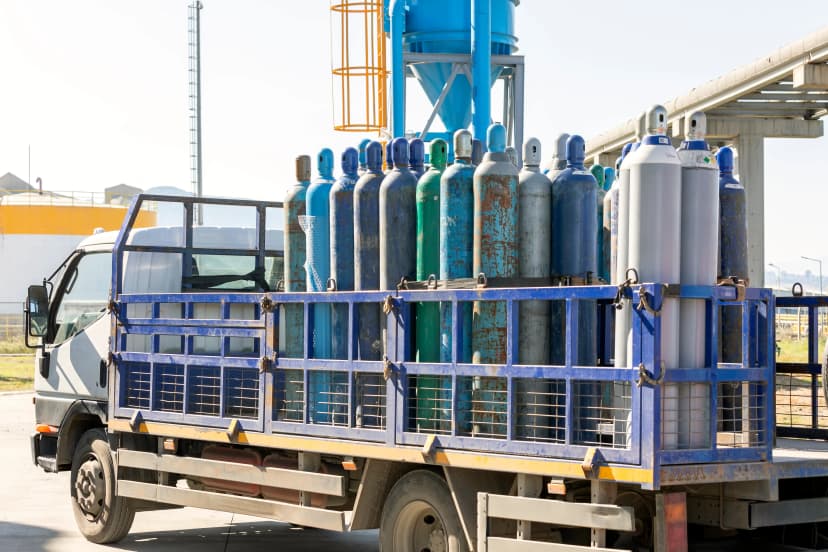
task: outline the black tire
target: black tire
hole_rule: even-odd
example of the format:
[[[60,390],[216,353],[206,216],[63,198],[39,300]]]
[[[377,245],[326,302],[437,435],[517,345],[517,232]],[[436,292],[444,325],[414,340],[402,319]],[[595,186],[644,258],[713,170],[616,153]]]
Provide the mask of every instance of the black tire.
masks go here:
[[[129,531],[134,520],[135,510],[130,500],[115,495],[115,473],[112,458],[105,431],[99,427],[84,433],[75,449],[72,461],[70,491],[73,513],[79,530],[88,541],[99,544],[113,543],[123,539]]]
[[[386,498],[383,508],[380,526],[380,552],[468,552],[469,548],[446,481],[431,471],[423,470],[415,470],[404,475],[393,487]]]

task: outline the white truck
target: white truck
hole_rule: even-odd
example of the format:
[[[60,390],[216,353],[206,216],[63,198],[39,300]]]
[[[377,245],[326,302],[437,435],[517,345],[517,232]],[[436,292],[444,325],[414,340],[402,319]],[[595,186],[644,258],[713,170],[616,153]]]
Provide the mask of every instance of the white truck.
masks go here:
[[[36,364],[34,377],[36,430],[31,437],[33,462],[48,472],[71,470],[73,508],[79,528],[92,541],[111,541],[113,524],[100,523],[103,512],[100,491],[94,484],[102,466],[111,466],[106,436],[111,320],[108,309],[112,279],[113,249],[118,231],[96,233],[84,239],[42,284],[30,286],[26,315],[29,329],[26,333],[27,345],[36,349]],[[282,276],[282,231],[270,229],[265,232],[269,253],[262,267],[257,267],[255,257],[239,255],[194,256],[188,281],[182,283],[181,256],[175,253],[133,252],[124,256],[123,275],[125,289],[146,293],[181,292],[183,288],[193,290],[219,289],[245,291],[275,290]],[[202,246],[242,251],[257,249],[257,229],[253,227],[202,227],[193,228],[194,237]],[[183,247],[183,226],[138,229],[132,230],[128,244]],[[111,508],[113,512],[124,512],[123,518],[134,509]],[[40,336],[40,344],[29,343],[35,335]],[[201,343],[202,352],[208,352],[209,344]],[[144,507],[160,507],[145,503]]]
[[[766,289],[638,283],[630,286],[491,286],[477,281],[409,282],[392,291],[280,292],[282,234],[267,229],[265,213],[281,205],[249,201],[232,202],[258,213],[252,228],[193,227],[195,204],[220,200],[180,198],[186,213],[182,227],[131,230],[137,210],[158,196],[137,196],[120,233],[100,234],[85,240],[45,285],[30,286],[27,308],[27,335],[43,339],[37,357],[36,395],[37,434],[31,439],[35,462],[49,471],[71,469],[71,502],[80,531],[93,543],[116,542],[128,533],[137,509],[191,506],[245,514],[336,531],[378,528],[381,551],[578,551],[618,549],[684,552],[692,540],[731,539],[740,551],[757,536],[791,545],[822,539],[828,515],[828,459],[815,332],[810,333],[808,365],[777,365],[773,356],[775,306],[806,307],[814,327],[825,298],[776,298]],[[634,301],[633,368],[615,368],[610,347],[603,339],[594,367],[573,364],[578,332],[568,333],[566,364],[530,366],[517,362],[517,310],[522,301],[566,301],[568,325],[578,327],[578,301],[597,305],[600,333],[609,335],[614,307],[622,301]],[[662,370],[660,308],[667,296],[705,302],[710,313],[705,334],[712,365],[698,370]],[[461,362],[464,303],[502,300],[508,311],[506,362],[486,365]],[[701,381],[712,388],[708,411],[680,415],[707,415],[707,444],[691,450],[665,446],[665,432],[678,413],[661,400],[666,385]],[[417,303],[432,301],[450,307],[454,362],[419,363],[411,351],[411,329]],[[343,359],[314,354],[314,311],[322,305],[346,305],[349,348]],[[744,322],[742,363],[717,362],[716,316],[723,308],[740,309]],[[384,322],[383,357],[361,358],[356,343],[363,306],[380,309]],[[808,379],[808,428],[800,415],[784,424],[784,407]],[[287,353],[286,308],[302,314],[291,333],[300,338],[299,352]],[[629,400],[619,407],[608,390],[620,390]]]

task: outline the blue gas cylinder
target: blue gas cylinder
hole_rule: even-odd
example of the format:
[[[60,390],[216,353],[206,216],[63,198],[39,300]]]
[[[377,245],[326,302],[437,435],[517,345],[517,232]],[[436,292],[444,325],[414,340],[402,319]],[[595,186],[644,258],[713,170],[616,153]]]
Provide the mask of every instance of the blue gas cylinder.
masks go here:
[[[720,226],[719,233],[719,262],[718,277],[723,278],[733,277],[744,280],[748,279],[748,248],[747,225],[746,194],[744,186],[734,177],[734,155],[731,147],[722,147],[716,154],[720,174],[719,179]],[[730,363],[742,363],[741,345],[741,311],[736,308],[724,308],[722,314],[721,346],[720,361]]]
[[[341,159],[342,174],[331,189],[330,194],[331,275],[336,291],[349,291],[354,289],[354,190],[358,177],[358,150],[348,147],[343,153]],[[348,359],[348,304],[335,304],[332,309],[332,359]]]
[[[462,278],[471,278],[473,274],[473,233],[474,205],[472,153],[473,149],[471,132],[464,129],[456,131],[453,138],[454,144],[455,162],[446,168],[441,177],[440,186],[440,279],[447,280]],[[463,302],[460,306],[461,319],[460,348],[457,357],[457,362],[467,363],[471,361],[471,305]],[[441,307],[441,362],[453,362],[452,326],[451,303],[443,303]]]
[[[489,149],[474,174],[474,226],[473,275],[484,274],[487,278],[504,277],[509,278],[518,276],[518,170],[506,154],[506,130],[501,124],[493,124],[488,128],[487,139]],[[473,303],[472,338],[472,362],[483,364],[505,363],[506,357],[507,331],[507,312],[505,302],[484,302],[478,301]],[[475,377],[473,385],[486,408],[472,410],[472,435],[496,437],[506,433],[506,402],[503,395],[506,383],[504,378],[491,378]]]
[[[379,234],[379,190],[384,177],[382,170],[382,145],[378,142],[371,142],[366,149],[366,172],[356,184],[354,195],[354,232],[355,290],[376,290],[380,289]],[[363,360],[380,360],[382,353],[382,346],[380,326],[380,306],[375,304],[359,304],[358,359]]]
[[[322,149],[317,158],[318,175],[308,189],[306,197],[306,206],[307,214],[305,220],[307,262],[306,266],[308,291],[322,292],[327,290],[327,283],[330,276],[330,191],[335,181],[332,176],[333,166],[333,153],[329,148]],[[309,379],[308,400],[311,419],[319,423],[329,423],[332,417],[329,406],[330,386],[329,372],[316,372]],[[329,304],[317,303],[313,305],[313,329],[312,354],[313,358],[327,359],[331,357],[331,310]]]
[[[590,282],[597,272],[596,240],[597,230],[597,219],[595,215],[595,207],[597,200],[597,180],[584,166],[585,146],[583,138],[573,134],[567,141],[566,150],[567,167],[556,176],[552,183],[553,204],[552,221],[552,274],[567,278],[574,284],[582,285]],[[581,301],[579,305],[579,347],[575,357],[577,364],[591,366],[596,363],[595,307],[594,302]],[[564,363],[565,318],[560,313],[561,304],[557,304],[558,315],[553,311],[552,336],[552,363]]]
[[[417,179],[409,168],[409,145],[406,139],[398,138],[393,141],[392,150],[394,168],[384,179],[380,188],[380,222],[379,226],[380,238],[380,290],[395,290],[402,278],[414,280],[416,272],[416,193]]]
[[[409,142],[409,156],[410,170],[418,180],[425,172],[425,145],[422,139],[416,138],[412,138]]]
[[[306,194],[310,184],[311,168],[310,156],[302,155],[296,158],[296,182],[287,192],[284,202],[284,288],[286,292],[306,292],[306,242],[305,233],[302,227],[306,213]],[[304,353],[304,316],[302,304],[285,304],[285,339],[281,352],[285,357],[302,358]]]

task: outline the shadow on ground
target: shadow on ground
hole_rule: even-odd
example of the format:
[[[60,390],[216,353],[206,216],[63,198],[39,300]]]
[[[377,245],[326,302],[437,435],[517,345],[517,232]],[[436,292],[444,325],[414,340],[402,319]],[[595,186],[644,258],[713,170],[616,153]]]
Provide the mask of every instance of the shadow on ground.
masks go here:
[[[283,523],[263,521],[241,523],[223,527],[191,528],[184,530],[137,532],[130,533],[124,540],[109,547],[118,550],[136,552],[180,549],[186,545],[200,544],[198,550],[212,550],[216,544],[220,545],[219,550],[250,552],[280,550],[295,552],[315,552],[326,548],[339,551],[364,551],[369,552],[378,550],[378,531],[358,531],[346,534],[336,532],[296,527]]]
[[[0,521],[0,549],[31,552],[43,552],[46,550],[45,545],[57,536],[58,532],[46,527],[30,525],[12,522]]]

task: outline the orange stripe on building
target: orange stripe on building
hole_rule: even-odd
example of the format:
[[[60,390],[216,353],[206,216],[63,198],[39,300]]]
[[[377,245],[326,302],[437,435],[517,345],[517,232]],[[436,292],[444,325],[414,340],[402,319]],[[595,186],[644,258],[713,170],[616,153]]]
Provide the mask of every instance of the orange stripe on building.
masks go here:
[[[120,229],[127,210],[124,206],[71,206],[49,205],[0,205],[0,234],[78,235],[83,236],[91,235],[97,227],[107,231]],[[142,210],[138,216],[134,227],[148,227],[156,225],[156,212]]]

